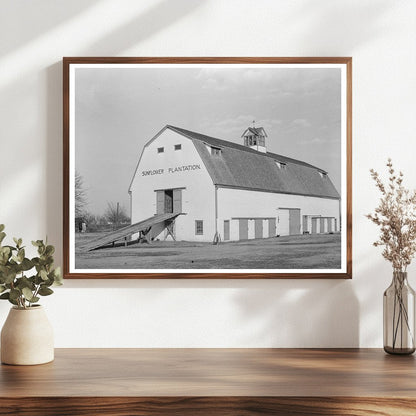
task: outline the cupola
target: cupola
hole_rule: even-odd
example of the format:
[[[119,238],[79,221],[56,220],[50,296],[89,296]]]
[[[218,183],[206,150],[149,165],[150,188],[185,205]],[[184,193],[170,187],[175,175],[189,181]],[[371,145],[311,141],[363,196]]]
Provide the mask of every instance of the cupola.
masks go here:
[[[253,123],[253,127],[248,127],[242,135],[241,137],[244,138],[244,145],[250,148],[263,153],[267,153],[266,147],[266,143],[265,143],[267,135],[263,127],[254,127],[254,121]]]

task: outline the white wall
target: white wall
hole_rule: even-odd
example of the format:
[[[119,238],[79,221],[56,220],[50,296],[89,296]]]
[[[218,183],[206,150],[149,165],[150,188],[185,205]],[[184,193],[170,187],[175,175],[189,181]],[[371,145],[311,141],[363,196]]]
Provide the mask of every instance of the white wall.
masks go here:
[[[289,210],[280,208],[298,208],[301,210],[300,215],[300,222],[301,226],[300,233],[302,233],[302,221],[303,215],[317,215],[337,218],[339,224],[339,200],[284,194],[279,194],[227,188],[218,188],[218,216],[221,233],[222,233],[221,225],[225,220],[233,218],[262,217],[273,217],[281,220],[277,222],[277,232],[282,235],[289,235]],[[234,227],[231,237],[232,240],[239,240],[239,230]],[[249,221],[249,227],[253,228],[251,238],[254,238],[254,221]],[[287,231],[283,224],[287,222]],[[283,219],[283,215],[288,217]]]
[[[408,186],[416,187],[415,161],[416,53],[416,2],[391,0],[224,0],[100,1],[72,0],[1,0],[0,24],[0,217],[10,234],[23,237],[26,241],[48,235],[50,241],[57,243],[59,263],[62,255],[62,93],[61,56],[353,56],[353,128],[354,216],[353,281],[304,280],[248,281],[231,280],[69,281],[44,303],[56,332],[56,346],[61,347],[325,347],[382,346],[382,292],[389,283],[391,270],[371,243],[376,237],[376,228],[363,217],[374,207],[378,197],[367,171],[371,167],[381,170],[388,155],[404,171]],[[0,322],[5,319],[9,306],[4,302],[0,306]],[[412,266],[409,280],[416,286],[416,272]]]
[[[212,241],[215,234],[215,188],[211,178],[199,154],[191,140],[167,128],[163,133],[145,147],[131,187],[132,197],[132,223],[138,222],[152,216],[157,212],[155,190],[179,188],[186,186],[182,191],[182,211],[185,215],[177,217],[175,223],[177,240],[198,241]],[[195,235],[195,220],[203,220],[204,235]],[[189,165],[201,167],[194,170],[176,171],[172,173],[169,169]],[[143,175],[143,172],[154,171],[158,171],[163,173],[151,175]],[[181,150],[174,150],[174,144],[181,144]],[[165,148],[163,153],[156,152],[159,147]]]

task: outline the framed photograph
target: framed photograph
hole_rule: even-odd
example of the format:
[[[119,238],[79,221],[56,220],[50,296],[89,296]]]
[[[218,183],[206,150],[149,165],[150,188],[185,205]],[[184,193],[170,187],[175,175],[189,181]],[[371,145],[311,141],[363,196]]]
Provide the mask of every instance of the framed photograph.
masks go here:
[[[351,278],[352,268],[351,142],[352,90],[351,83],[352,57],[299,58],[83,58],[63,58],[64,156],[64,214],[63,218],[64,278]]]

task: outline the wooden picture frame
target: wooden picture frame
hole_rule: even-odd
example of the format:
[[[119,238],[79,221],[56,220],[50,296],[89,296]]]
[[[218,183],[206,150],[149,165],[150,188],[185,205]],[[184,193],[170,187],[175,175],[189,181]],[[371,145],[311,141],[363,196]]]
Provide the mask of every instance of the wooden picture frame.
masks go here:
[[[65,57],[63,61],[63,260],[64,278],[156,278],[263,279],[286,278],[352,278],[352,58],[348,57],[208,57]],[[121,191],[129,193],[130,201]]]

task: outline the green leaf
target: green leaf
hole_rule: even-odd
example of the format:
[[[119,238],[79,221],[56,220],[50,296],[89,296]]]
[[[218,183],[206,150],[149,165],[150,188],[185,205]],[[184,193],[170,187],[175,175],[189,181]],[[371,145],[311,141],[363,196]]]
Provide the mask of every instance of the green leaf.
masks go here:
[[[31,289],[27,287],[23,287],[22,292],[25,298],[30,301],[33,297],[33,293]]]
[[[2,241],[3,241],[6,236],[7,235],[3,232],[0,232],[0,245]]]
[[[43,269],[41,270],[40,270],[39,274],[42,280],[46,281],[47,279],[48,281],[48,276],[47,272]]]
[[[12,271],[8,271],[8,272],[4,274],[2,280],[4,281],[1,283],[6,284],[11,284],[14,280],[17,274]]]
[[[3,285],[0,285],[0,293],[2,293],[6,290],[8,289]]]
[[[10,290],[10,295],[9,299],[13,300],[17,300],[21,295],[21,291],[19,289],[15,288]]]
[[[10,295],[10,293],[8,292],[4,293],[3,293],[0,295],[0,299],[9,299]]]
[[[50,295],[54,293],[53,290],[48,287],[44,286],[43,286],[39,289],[38,294],[42,296],[46,296]]]
[[[0,224],[0,232],[4,231],[5,227],[5,225],[4,224]]]
[[[44,282],[38,274],[34,276],[34,283],[37,285],[44,283]]]
[[[45,252],[45,247],[42,241],[42,244],[38,246],[38,252],[40,256],[44,256],[43,255]]]
[[[58,267],[53,270],[54,275],[54,284],[57,285],[61,285],[63,284],[63,280],[61,272],[61,268],[59,267]]]
[[[22,247],[21,249],[19,249],[17,256],[19,263],[20,263],[24,260],[25,256],[25,251]]]
[[[10,247],[6,246],[4,246],[0,248],[0,253],[4,255],[5,256],[10,256],[8,255],[12,252],[11,251]]]
[[[22,271],[26,271],[31,270],[34,266],[34,265],[30,259],[26,258],[25,257],[22,261],[20,266],[21,266]]]
[[[2,247],[7,247],[12,251],[16,251],[18,250],[14,247],[9,245],[6,245]]]
[[[50,245],[48,245],[47,247],[46,245],[45,254],[47,256],[52,256],[54,254],[55,250],[54,246]]]
[[[8,262],[10,255],[10,249],[7,247],[4,247],[0,248],[0,265],[4,265]]]
[[[43,245],[43,241],[41,240],[35,240],[37,241],[32,241],[32,245],[38,247],[42,245]]]
[[[14,237],[13,238],[13,239],[15,243],[17,248],[21,248],[20,247],[22,243],[22,239],[20,237],[19,239]]]
[[[9,302],[13,304],[14,305],[19,306],[18,301],[10,298],[9,299],[8,298]]]
[[[17,287],[22,290],[24,289],[22,288],[28,288],[32,291],[35,290],[36,287],[33,282],[32,282],[25,276],[23,276],[18,279]]]
[[[43,258],[43,262],[45,266],[46,265],[52,266],[54,261],[54,258],[51,256],[46,256],[46,254]]]

